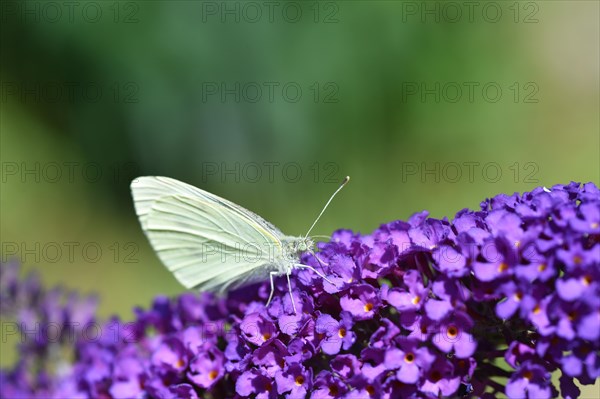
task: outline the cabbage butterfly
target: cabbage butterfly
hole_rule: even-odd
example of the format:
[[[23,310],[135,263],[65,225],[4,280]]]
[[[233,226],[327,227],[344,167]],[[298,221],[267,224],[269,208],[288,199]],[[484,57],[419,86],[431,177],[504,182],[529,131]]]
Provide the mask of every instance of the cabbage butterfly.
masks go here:
[[[135,209],[143,229],[156,253],[165,265],[185,287],[221,292],[269,277],[271,286],[267,307],[274,293],[274,276],[286,275],[294,313],[296,309],[293,299],[289,277],[293,268],[308,268],[327,281],[326,277],[311,266],[300,264],[300,253],[311,251],[315,242],[308,236],[334,197],[349,180],[348,176],[330,198],[304,237],[288,236],[256,214],[234,203],[195,187],[171,178],[154,176],[134,178],[131,185]]]

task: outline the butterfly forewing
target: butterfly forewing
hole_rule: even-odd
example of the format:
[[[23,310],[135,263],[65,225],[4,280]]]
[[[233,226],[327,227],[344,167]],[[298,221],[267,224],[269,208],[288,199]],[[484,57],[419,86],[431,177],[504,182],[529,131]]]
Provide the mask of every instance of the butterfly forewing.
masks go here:
[[[245,216],[276,237],[283,237],[284,235],[279,229],[258,215],[234,203],[209,192],[205,191],[193,186],[171,178],[159,176],[148,176],[136,178],[131,185],[136,211],[143,228],[149,213],[154,202],[161,198],[166,196],[181,195],[187,197],[198,198],[202,198],[210,202],[214,202]]]
[[[153,177],[141,177],[132,183],[132,188],[135,206],[143,228],[160,259],[184,286],[188,288],[198,287],[204,290],[213,290],[230,288],[268,276],[268,271],[283,259],[282,233],[260,217],[241,207],[212,194],[172,179]]]

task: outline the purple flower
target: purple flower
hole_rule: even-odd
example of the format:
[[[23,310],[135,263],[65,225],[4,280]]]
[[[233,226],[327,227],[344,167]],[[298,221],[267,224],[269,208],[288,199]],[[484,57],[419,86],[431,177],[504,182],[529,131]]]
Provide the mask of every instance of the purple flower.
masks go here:
[[[204,388],[209,388],[219,380],[224,375],[224,355],[216,348],[208,346],[194,357],[190,362],[189,369],[187,376],[195,385]]]
[[[431,320],[435,321],[439,321],[445,318],[454,308],[450,302],[443,300],[429,299],[425,304],[425,313]]]
[[[272,379],[264,375],[254,368],[241,374],[236,381],[235,385],[236,393],[242,397],[246,397],[255,394],[256,398],[265,399],[272,399],[277,398],[277,389]]]
[[[113,371],[113,375],[114,381],[110,389],[111,395],[116,398],[123,398],[140,397],[144,394],[143,386],[146,375],[143,365],[140,360],[130,354],[123,354],[115,363],[115,367]]]
[[[569,219],[570,227],[574,230],[582,233],[593,234],[600,234],[600,209],[596,203],[583,203],[579,208],[580,214],[576,218]]]
[[[345,255],[334,255],[329,264],[329,272],[328,279],[332,282],[324,281],[323,284],[323,289],[328,293],[336,293],[348,287],[360,279],[360,271],[352,257]]]
[[[278,327],[281,332],[290,336],[296,336],[298,332],[306,323],[310,319],[310,315],[314,313],[314,308],[313,299],[305,292],[298,293],[294,292],[293,294],[297,312],[294,314],[291,298],[287,295],[283,297],[282,304],[282,312],[276,315]]]
[[[593,265],[597,265],[600,260],[600,253],[598,243],[589,249],[585,248],[581,242],[575,242],[566,249],[558,249],[556,252],[556,256],[566,267],[566,271],[572,272],[573,271],[584,270]]]
[[[400,311],[415,311],[420,309],[428,294],[428,290],[424,287],[419,274],[416,270],[408,270],[403,277],[403,281],[406,285],[408,289],[394,288],[388,290],[386,285],[382,289],[382,293],[386,301]]]
[[[285,363],[284,359],[289,353],[286,347],[281,341],[274,339],[263,345],[255,351],[252,356],[252,362],[262,370],[264,374],[272,378],[284,367]]]
[[[286,356],[286,363],[290,364],[295,363],[301,363],[310,359],[314,356],[316,352],[315,348],[311,342],[304,338],[295,338],[288,344],[287,349],[290,355]]]
[[[525,362],[512,375],[506,386],[506,393],[508,397],[516,399],[524,398],[535,399],[548,399],[553,397],[550,381],[550,374],[543,366],[530,362]]]
[[[169,388],[169,393],[173,396],[170,396],[174,399],[197,399],[198,395],[194,389],[190,384],[182,383],[184,384],[171,385]]]
[[[530,359],[535,358],[535,350],[529,346],[524,344],[517,341],[513,341],[507,350],[504,357],[506,361],[511,367],[515,368],[521,363],[526,360]]]
[[[446,220],[424,219],[427,214],[425,211],[424,213],[418,214],[418,218],[411,218],[411,223],[414,227],[409,230],[409,235],[413,245],[429,251],[434,249],[441,243],[448,239],[454,238],[454,234],[448,221]]]
[[[451,395],[452,393],[456,392],[460,385],[460,378],[453,375],[453,365],[447,360],[440,357],[435,360],[424,377],[425,381],[422,386],[421,390],[426,393],[430,393],[436,397],[440,395],[445,396]]]
[[[164,372],[181,372],[187,368],[189,357],[186,349],[181,341],[173,337],[170,337],[160,344],[152,355],[151,361],[153,365]]]
[[[515,271],[517,264],[518,258],[515,252],[517,247],[512,247],[505,237],[497,237],[494,241],[488,242],[484,247],[482,252],[485,262],[479,261],[475,261],[473,265],[473,271],[476,277],[481,281],[486,282],[504,278],[509,278]]]
[[[512,281],[508,281],[499,287],[498,291],[501,292],[506,299],[498,303],[496,307],[496,313],[500,318],[507,319],[513,316],[517,312],[521,305],[522,300],[525,295],[526,290],[518,285],[525,285],[524,283],[518,284]]]
[[[240,370],[245,370],[247,365],[250,363],[252,356],[252,350],[246,341],[241,339],[233,339],[227,343],[224,353],[226,360],[225,367],[227,371]]]
[[[377,398],[382,397],[382,386],[378,382],[370,383],[366,378],[357,377],[353,382],[353,389],[348,392],[344,397],[346,399],[354,399]]]
[[[356,356],[349,354],[344,355],[338,355],[332,360],[330,364],[330,368],[336,373],[343,378],[348,379],[352,378],[360,372],[360,363]]]
[[[272,322],[266,319],[258,313],[251,313],[245,317],[240,324],[240,328],[243,336],[249,343],[259,346],[273,338],[277,335],[277,330]]]
[[[338,353],[342,347],[345,350],[349,349],[352,345],[355,339],[355,335],[352,331],[352,322],[351,315],[347,312],[340,312],[340,321],[335,320],[332,316],[325,314],[319,315],[316,322],[316,329],[317,333],[325,335],[320,345],[323,352],[329,355],[334,355]]]
[[[577,330],[578,336],[585,340],[596,342],[600,337],[600,308],[597,306],[592,306],[594,301],[596,305],[600,305],[600,299],[597,294],[594,298],[591,299],[592,305],[584,310],[584,314],[579,317],[579,321]]]
[[[341,398],[347,391],[346,385],[343,381],[327,370],[323,370],[315,377],[314,388],[311,394],[311,399],[332,399]]]
[[[383,348],[388,347],[391,343],[392,339],[400,333],[400,328],[387,318],[380,319],[380,324],[377,330],[374,331],[370,338],[370,346],[374,348]]]
[[[569,345],[570,352],[562,357],[561,362],[561,369],[564,375],[572,377],[577,377],[581,380],[594,380],[600,376],[600,357],[593,349],[593,345],[586,342],[576,342]]]
[[[384,363],[385,353],[384,349],[373,348],[367,347],[361,351],[361,358],[363,362],[362,364],[360,373],[367,382],[373,384],[379,383],[380,378],[386,371],[386,367]]]
[[[435,357],[426,347],[419,347],[419,341],[411,339],[400,339],[399,342],[399,348],[395,347],[388,349],[385,353],[384,365],[387,370],[397,370],[396,374],[396,378],[400,381],[407,384],[414,384],[418,382],[422,376],[429,368],[435,359]]]
[[[474,353],[477,346],[477,343],[474,338],[470,333],[473,323],[468,316],[457,311],[453,316],[441,323],[440,330],[433,338],[433,342],[435,346],[445,353],[453,352],[458,358],[468,358]]]
[[[395,378],[390,378],[385,381],[383,385],[383,389],[388,393],[387,397],[392,398],[410,398],[417,397],[418,391],[418,386],[414,384],[406,384],[399,381]],[[428,397],[428,394],[422,394],[423,397]]]
[[[433,256],[439,270],[443,272],[449,277],[462,277],[470,271],[466,266],[466,259],[463,254],[451,246],[447,245],[439,245],[433,251]]]
[[[309,370],[305,370],[300,364],[294,364],[281,371],[280,371],[274,376],[277,383],[277,390],[280,395],[285,394],[284,397],[292,399],[293,398],[304,398],[312,386],[312,376]]]
[[[370,278],[375,279],[386,273],[388,269],[394,265],[398,256],[398,248],[389,240],[385,242],[374,242],[372,245],[371,250],[362,268],[362,273],[361,277],[364,279]]]
[[[137,379],[129,379],[125,380],[118,380],[114,381],[109,391],[111,396],[116,399],[121,399],[134,398],[141,397],[144,393],[143,387]]]
[[[381,303],[376,291],[372,285],[362,284],[351,287],[347,294],[341,297],[340,301],[340,305],[343,310],[347,311],[357,320],[364,320],[373,318]]]

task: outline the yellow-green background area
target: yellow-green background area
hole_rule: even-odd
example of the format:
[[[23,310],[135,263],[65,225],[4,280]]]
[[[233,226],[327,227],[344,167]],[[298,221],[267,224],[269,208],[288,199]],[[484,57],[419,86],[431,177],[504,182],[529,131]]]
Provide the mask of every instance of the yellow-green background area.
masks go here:
[[[157,260],[136,222],[128,187],[130,179],[138,175],[168,175],[225,197],[262,215],[289,234],[303,234],[344,175],[353,179],[324,216],[314,233],[327,234],[340,227],[368,233],[381,224],[427,208],[433,217],[451,217],[463,207],[477,208],[481,200],[499,193],[522,192],[544,184],[599,181],[599,3],[595,1],[477,2],[472,7],[463,2],[358,1],[279,3],[270,15],[267,3],[164,1],[132,2],[81,2],[73,10],[58,1],[58,11],[40,1],[22,2],[3,2],[1,49],[1,144],[2,172],[0,232],[3,248],[22,256],[25,270],[39,270],[46,285],[61,284],[85,293],[100,293],[102,317],[115,313],[130,319],[133,305],[147,306],[156,294],[174,295],[184,291]],[[228,91],[212,94],[205,89],[233,88],[239,83],[239,101]],[[15,354],[2,342],[2,365],[8,364]],[[600,397],[597,384],[583,396]],[[303,95],[294,102],[298,86]],[[263,96],[256,101],[258,85]]]

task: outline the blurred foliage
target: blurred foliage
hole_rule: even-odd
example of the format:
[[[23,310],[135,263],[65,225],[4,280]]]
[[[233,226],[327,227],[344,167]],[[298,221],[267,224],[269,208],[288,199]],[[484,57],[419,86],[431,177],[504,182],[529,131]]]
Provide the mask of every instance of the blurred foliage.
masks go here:
[[[303,12],[297,23],[289,22],[280,12],[290,2],[280,2],[270,21],[265,2],[256,2],[263,15],[254,22],[252,10],[243,2],[150,1],[146,2],[79,2],[71,17],[64,5],[57,21],[42,2],[2,2],[1,73],[2,82],[1,155],[3,164],[0,232],[3,243],[98,243],[105,253],[97,262],[59,260],[50,264],[34,254],[23,257],[26,266],[40,269],[45,281],[101,293],[103,315],[115,312],[127,316],[134,304],[147,304],[152,296],[182,290],[153,254],[137,224],[129,193],[129,180],[138,175],[168,175],[223,196],[264,216],[289,234],[302,234],[345,174],[353,178],[324,217],[314,233],[327,234],[338,227],[368,232],[379,224],[426,208],[436,217],[451,216],[462,207],[477,207],[480,200],[500,192],[525,191],[539,185],[600,180],[598,3],[585,1],[521,2],[494,2],[503,14],[496,23],[484,19],[482,1],[470,19],[467,7],[458,1],[463,16],[455,21],[442,2],[373,1],[291,2]],[[53,162],[63,165],[63,178],[57,182],[6,173],[5,165],[32,167],[36,162],[43,166]],[[261,165],[262,178],[257,181],[209,171],[235,167],[236,161],[242,168],[250,163]],[[229,89],[237,83],[250,90],[236,102],[233,95],[212,95],[205,90],[225,84]],[[432,89],[437,82],[448,90],[437,102],[434,95],[410,95],[406,90],[422,84]],[[502,97],[496,102],[484,100],[481,88],[490,82],[502,88]],[[62,88],[62,97],[55,101],[26,91],[51,90],[54,84]],[[302,88],[302,97],[294,103],[280,91],[288,83]],[[283,175],[282,165],[298,164],[303,175],[295,182]],[[97,165],[103,176],[93,182],[80,176],[86,165]],[[122,250],[128,242],[136,244],[135,263],[124,263]],[[65,162],[76,162],[74,181],[67,180]],[[88,7],[103,12],[96,22],[82,13]],[[476,82],[474,101],[468,101],[465,82]],[[257,102],[248,101],[254,83],[263,90]],[[459,101],[451,102],[453,83],[464,89]],[[85,88],[100,88],[97,100],[84,97]],[[496,165],[483,175],[483,166],[496,163],[502,175],[495,181]],[[268,81],[275,85],[273,102],[268,100]],[[269,180],[267,163],[280,163]],[[239,19],[223,10],[239,8]],[[478,163],[471,179],[467,163]],[[116,258],[110,247],[116,243],[121,252]],[[461,165],[461,175],[455,179],[454,164]],[[436,169],[437,173],[420,175],[424,169]],[[436,14],[420,14],[429,8],[440,11]],[[67,88],[73,86],[74,96],[69,98]]]

